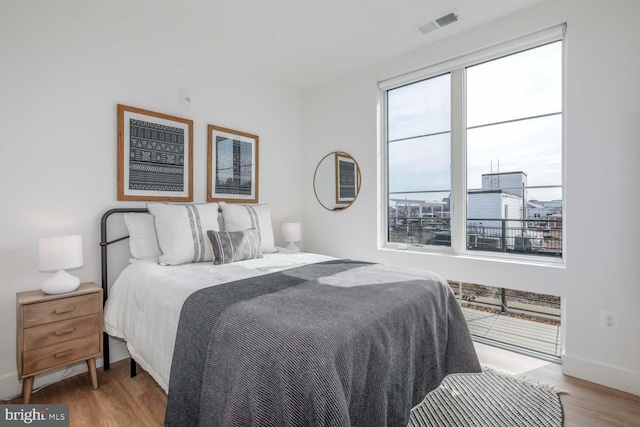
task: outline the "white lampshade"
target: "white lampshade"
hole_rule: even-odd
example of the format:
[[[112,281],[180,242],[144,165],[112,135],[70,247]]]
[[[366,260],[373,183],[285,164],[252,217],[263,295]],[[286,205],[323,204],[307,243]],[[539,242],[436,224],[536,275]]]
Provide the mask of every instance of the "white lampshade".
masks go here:
[[[301,227],[300,223],[282,223],[282,238],[284,242],[296,242],[301,240]]]
[[[45,280],[42,285],[42,290],[48,294],[55,294],[73,291],[79,286],[79,278],[71,275],[64,271],[65,269],[81,267],[83,264],[82,241],[82,236],[78,235],[66,235],[53,237],[41,238],[39,242],[39,271],[57,271],[55,275]]]
[[[301,249],[296,245],[293,242],[301,241],[301,227],[300,223],[283,223],[281,228],[283,241],[290,244],[285,247],[293,251],[298,251]]]

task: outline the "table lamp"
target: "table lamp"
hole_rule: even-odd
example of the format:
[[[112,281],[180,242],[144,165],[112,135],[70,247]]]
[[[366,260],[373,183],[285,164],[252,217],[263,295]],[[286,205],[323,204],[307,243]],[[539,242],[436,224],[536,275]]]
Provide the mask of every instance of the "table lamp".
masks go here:
[[[301,241],[301,227],[300,223],[282,223],[282,237],[284,242],[289,243],[285,248],[292,251],[296,252],[300,252],[300,248],[293,242],[297,242]]]
[[[48,237],[39,239],[39,271],[57,271],[54,275],[42,282],[42,291],[47,294],[57,294],[70,292],[78,288],[80,283],[79,278],[66,272],[65,269],[81,267],[83,265],[82,242],[82,235],[68,235],[64,236]]]

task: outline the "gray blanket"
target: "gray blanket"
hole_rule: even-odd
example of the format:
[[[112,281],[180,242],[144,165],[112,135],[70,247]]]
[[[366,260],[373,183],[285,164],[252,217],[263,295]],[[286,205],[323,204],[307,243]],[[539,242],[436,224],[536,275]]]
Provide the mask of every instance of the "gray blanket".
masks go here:
[[[206,288],[192,294],[183,304],[173,358],[165,426],[407,426],[411,408],[417,404],[450,373],[481,371],[461,310],[446,282],[431,273],[347,260],[336,260]]]

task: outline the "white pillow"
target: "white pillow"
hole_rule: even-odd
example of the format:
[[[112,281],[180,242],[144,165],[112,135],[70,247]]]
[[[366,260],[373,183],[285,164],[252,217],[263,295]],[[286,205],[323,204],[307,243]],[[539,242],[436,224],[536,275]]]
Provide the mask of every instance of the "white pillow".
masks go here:
[[[261,252],[266,253],[277,252],[274,241],[269,204],[251,205],[235,204],[220,202],[224,226],[224,231],[240,231],[252,228],[257,228],[261,239]]]
[[[154,225],[154,217],[146,213],[126,213],[123,215],[125,224],[129,233],[129,241],[131,256],[136,259],[157,258],[162,254],[159,248]]]
[[[154,217],[155,228],[159,246],[162,253],[159,258],[159,264],[174,265],[199,262],[212,261],[213,257],[211,244],[206,234],[207,230],[219,231],[218,212],[218,203],[196,204],[182,204],[150,203],[146,207]]]

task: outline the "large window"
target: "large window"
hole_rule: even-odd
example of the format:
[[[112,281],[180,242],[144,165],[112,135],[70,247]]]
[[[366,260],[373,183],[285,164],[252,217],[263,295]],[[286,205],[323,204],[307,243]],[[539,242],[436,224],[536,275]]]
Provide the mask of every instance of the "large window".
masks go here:
[[[439,248],[457,253],[472,251],[553,257],[562,257],[563,203],[563,86],[562,33],[557,32],[534,43],[512,43],[501,51],[494,49],[490,55],[473,55],[425,72],[423,77],[412,76],[408,82],[392,83],[384,88],[384,128],[386,155],[386,194],[387,198],[386,239],[387,243]]]

